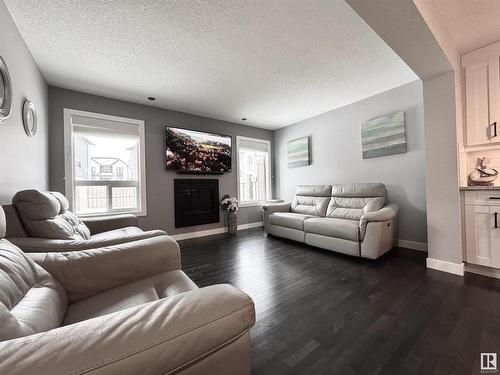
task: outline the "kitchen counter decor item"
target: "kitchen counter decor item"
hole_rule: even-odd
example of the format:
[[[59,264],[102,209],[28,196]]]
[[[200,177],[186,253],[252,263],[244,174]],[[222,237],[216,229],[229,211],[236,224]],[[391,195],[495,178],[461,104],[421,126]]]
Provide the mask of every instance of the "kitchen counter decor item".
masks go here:
[[[468,186],[493,186],[494,182],[498,175],[498,171],[492,168],[488,168],[488,164],[492,161],[488,158],[485,157],[481,158],[477,158],[475,162],[477,167],[469,173],[468,180]]]

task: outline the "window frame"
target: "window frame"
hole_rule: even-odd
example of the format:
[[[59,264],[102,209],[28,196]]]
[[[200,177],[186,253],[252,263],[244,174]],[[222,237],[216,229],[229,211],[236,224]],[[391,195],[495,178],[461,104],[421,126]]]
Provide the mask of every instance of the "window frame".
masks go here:
[[[74,210],[75,173],[75,161],[73,143],[73,129],[72,116],[79,116],[94,118],[94,119],[112,121],[131,124],[139,127],[139,141],[138,164],[140,169],[138,185],[140,190],[138,196],[140,200],[140,209],[127,209],[100,213],[78,214],[82,217],[103,216],[109,216],[118,215],[126,213],[138,216],[147,216],[147,196],[146,173],[145,136],[145,122],[141,120],[79,110],[63,108],[64,128],[64,151],[65,173],[64,179],[65,183],[65,194],[69,202],[70,209]],[[98,181],[101,183],[106,181]]]
[[[245,207],[262,206],[267,201],[272,199],[272,156],[271,141],[269,140],[249,137],[241,136],[236,136],[236,160],[237,196],[240,207]],[[265,200],[259,201],[241,201],[240,196],[241,196],[240,189],[240,162],[239,158],[240,142],[243,141],[249,141],[266,145],[268,152],[268,167],[266,173],[266,194],[267,196]]]

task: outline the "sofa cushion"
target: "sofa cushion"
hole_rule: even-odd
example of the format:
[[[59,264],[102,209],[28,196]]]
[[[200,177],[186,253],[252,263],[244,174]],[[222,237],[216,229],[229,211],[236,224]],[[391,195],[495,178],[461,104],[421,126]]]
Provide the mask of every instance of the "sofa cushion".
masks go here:
[[[354,197],[332,197],[327,208],[326,217],[354,220],[360,220],[363,214],[370,212],[376,211],[383,207],[385,202],[385,199],[381,197],[368,198]]]
[[[330,185],[299,185],[296,190],[296,194],[291,205],[291,212],[324,217],[325,215],[327,206],[330,199],[331,187]]]
[[[330,197],[324,197],[302,196],[296,195],[291,205],[291,211],[297,213],[316,216],[324,217],[326,212],[327,207],[330,200]]]
[[[41,192],[37,190],[25,190],[17,193],[13,198],[13,202],[28,233],[31,237],[67,240],[90,239],[90,231],[82,221],[75,215],[68,210],[69,204],[67,200],[62,194],[55,192]]]
[[[305,233],[311,233],[354,241],[359,241],[359,221],[350,220],[333,218],[310,218],[304,221]]]
[[[356,183],[352,184],[348,184],[332,185],[331,196],[344,197],[365,197],[363,198],[372,197],[386,197],[386,189],[384,184],[380,183]]]
[[[145,232],[139,228],[135,227],[126,227],[124,228],[116,229],[96,234],[91,236],[91,240],[101,241],[102,240],[116,240],[121,239],[125,237],[135,236]]]
[[[64,320],[64,325],[72,324],[77,322],[115,312],[139,305],[193,290],[198,289],[195,283],[190,279],[180,270],[176,270],[159,274],[136,281],[104,292],[69,305]]]
[[[306,215],[297,213],[287,212],[277,212],[270,215],[269,220],[271,225],[275,225],[303,231],[304,229],[304,221],[309,218],[315,217],[311,215]]]
[[[9,238],[10,241],[27,253],[63,252],[93,249],[104,247],[117,245],[166,235],[166,232],[159,230],[142,231],[138,228],[131,229],[131,227],[120,230],[115,230],[97,234],[92,236],[89,240],[70,240],[48,239],[32,238],[34,237]]]
[[[6,227],[6,216],[4,211],[1,206],[0,209],[0,240],[4,238],[6,235],[7,230]]]
[[[386,198],[386,190],[384,185],[379,183],[360,183],[356,184],[332,185],[332,196],[326,211],[326,217],[355,220],[360,220],[363,214],[379,210],[384,206]]]
[[[67,307],[67,298],[66,293],[62,287],[53,277],[15,246],[6,240],[0,240],[0,341],[21,337],[49,330],[60,326]]]
[[[13,204],[1,205],[1,207],[5,213],[6,221],[6,225],[7,225],[5,237],[9,238],[12,237],[27,237],[28,235],[20,218],[16,208]]]
[[[296,195],[304,196],[325,197],[329,197],[331,194],[332,185],[298,185],[296,191]]]

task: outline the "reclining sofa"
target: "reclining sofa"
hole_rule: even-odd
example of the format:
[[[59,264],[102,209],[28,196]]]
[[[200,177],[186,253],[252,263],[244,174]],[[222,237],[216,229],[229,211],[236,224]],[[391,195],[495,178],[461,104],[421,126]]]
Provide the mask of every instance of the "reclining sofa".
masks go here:
[[[263,220],[266,233],[272,235],[297,241],[321,248],[363,258],[376,259],[397,245],[397,218],[398,208],[397,204],[386,204],[386,190],[385,185],[378,183],[361,183],[357,184],[333,185],[299,185],[292,203],[275,204],[263,206]]]
[[[133,215],[126,215],[86,218],[81,219],[68,210],[69,202],[63,195],[57,192],[43,192],[36,190],[25,190],[17,193],[12,200],[13,204],[3,206],[6,215],[7,227],[7,237],[9,241],[20,247],[24,252],[49,252],[82,250],[120,244],[165,235],[164,231],[159,230],[143,231],[137,227],[137,217]]]
[[[255,322],[254,304],[246,294],[229,285],[220,285],[198,288],[181,270],[179,247],[171,237],[165,235],[105,248],[61,253],[25,253],[4,238],[6,231],[5,214],[0,206],[0,374],[19,375],[89,374],[104,375],[142,374],[147,375],[182,374],[188,375],[207,374],[250,374],[251,348],[249,330]]]

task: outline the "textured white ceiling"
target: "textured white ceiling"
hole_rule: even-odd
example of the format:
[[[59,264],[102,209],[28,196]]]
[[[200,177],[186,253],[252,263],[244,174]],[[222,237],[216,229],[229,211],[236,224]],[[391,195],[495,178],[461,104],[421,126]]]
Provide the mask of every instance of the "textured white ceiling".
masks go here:
[[[385,44],[343,0],[263,1],[123,0],[119,1],[53,0],[4,0],[47,81],[52,85],[125,100],[241,123],[242,116],[248,118],[246,124],[271,129],[279,128],[412,81],[418,78],[391,49]],[[152,104],[147,98],[153,95],[159,99]]]
[[[500,0],[433,0],[436,5],[441,17],[445,24],[459,52],[464,53],[481,47],[500,40]]]

